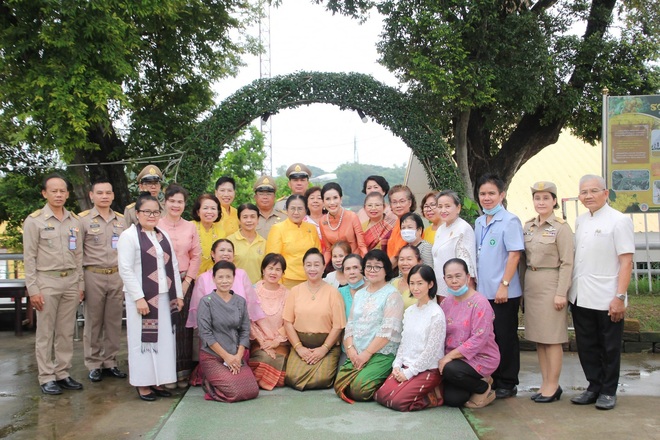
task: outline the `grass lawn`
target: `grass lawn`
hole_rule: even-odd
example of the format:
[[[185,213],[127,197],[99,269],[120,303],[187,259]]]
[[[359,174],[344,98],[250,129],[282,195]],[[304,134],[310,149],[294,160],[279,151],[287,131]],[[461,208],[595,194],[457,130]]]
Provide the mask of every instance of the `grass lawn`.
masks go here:
[[[640,321],[640,327],[641,331],[660,331],[660,294],[641,294],[629,293],[629,301],[628,308],[626,312],[626,319],[631,318],[636,319]]]

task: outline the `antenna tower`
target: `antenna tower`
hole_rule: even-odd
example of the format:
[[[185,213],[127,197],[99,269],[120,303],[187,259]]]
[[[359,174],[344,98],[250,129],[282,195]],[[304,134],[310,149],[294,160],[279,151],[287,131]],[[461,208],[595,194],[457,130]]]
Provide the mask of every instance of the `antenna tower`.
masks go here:
[[[262,50],[259,55],[260,67],[260,79],[271,79],[271,50],[270,27],[270,0],[262,1],[263,11],[259,21],[259,40]],[[264,148],[266,155],[264,162],[264,173],[267,175],[272,175],[273,169],[272,146],[272,117],[269,115],[260,119],[260,129],[264,137]]]

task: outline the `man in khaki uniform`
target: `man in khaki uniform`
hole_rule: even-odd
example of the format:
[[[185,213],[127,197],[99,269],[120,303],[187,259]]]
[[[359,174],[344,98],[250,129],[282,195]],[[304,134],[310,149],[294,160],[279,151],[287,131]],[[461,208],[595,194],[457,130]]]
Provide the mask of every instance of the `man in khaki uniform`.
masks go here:
[[[275,209],[275,198],[276,186],[275,181],[272,176],[262,176],[258,178],[253,187],[255,192],[255,203],[259,210],[258,225],[256,229],[258,234],[267,239],[271,226],[284,220],[288,217],[286,212]]]
[[[292,192],[292,195],[296,194],[304,196],[306,191],[309,187],[309,180],[312,175],[312,171],[305,165],[301,163],[293,163],[286,171],[286,175],[289,180],[288,185]],[[277,200],[275,205],[275,209],[286,213],[286,208],[285,206],[288,196],[284,196]]]
[[[117,244],[121,233],[127,228],[124,216],[113,211],[110,206],[114,199],[113,187],[108,180],[99,180],[93,184],[89,196],[95,207],[79,214],[80,219],[83,245],[83,261],[85,288],[85,308],[84,353],[86,367],[90,370],[89,379],[93,382],[102,381],[103,373],[118,378],[127,378],[126,374],[118,369],[116,357],[120,344],[123,304],[123,284],[118,272]]]
[[[50,175],[45,178],[42,187],[42,195],[47,201],[45,206],[29,215],[24,222],[23,231],[24,264],[26,285],[32,306],[37,310],[38,316],[35,345],[35,351],[38,370],[38,377],[43,394],[62,394],[62,389],[73,390],[82,389],[82,385],[70,377],[69,372],[73,351],[73,340],[76,309],[83,297],[84,285],[82,273],[82,246],[81,225],[77,216],[63,207],[69,195],[67,182],[60,175]]]
[[[153,196],[160,200],[159,196],[161,192],[163,177],[161,170],[155,165],[150,164],[144,167],[137,177],[139,192],[148,192]],[[138,221],[135,210],[135,203],[131,203],[125,207],[124,216],[128,227],[132,224],[138,225]],[[161,212],[164,208],[163,205],[159,202],[161,206]]]

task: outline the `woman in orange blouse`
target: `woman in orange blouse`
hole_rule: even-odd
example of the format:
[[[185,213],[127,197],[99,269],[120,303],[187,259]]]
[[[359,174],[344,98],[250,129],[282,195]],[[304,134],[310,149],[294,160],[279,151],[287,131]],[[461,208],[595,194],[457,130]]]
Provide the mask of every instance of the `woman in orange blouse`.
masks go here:
[[[367,253],[367,248],[364,240],[362,226],[356,214],[343,208],[342,203],[342,198],[343,194],[341,186],[333,181],[324,185],[321,191],[325,209],[327,210],[327,214],[322,218],[321,225],[324,247],[324,255],[325,261],[331,261],[331,248],[334,243],[338,241],[347,241],[351,247],[351,252],[363,256]]]

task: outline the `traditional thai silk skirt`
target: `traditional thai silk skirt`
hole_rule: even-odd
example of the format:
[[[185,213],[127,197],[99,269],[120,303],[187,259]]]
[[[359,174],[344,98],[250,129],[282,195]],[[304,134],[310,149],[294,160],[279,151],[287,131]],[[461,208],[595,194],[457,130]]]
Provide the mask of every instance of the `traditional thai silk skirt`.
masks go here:
[[[398,382],[393,375],[389,376],[384,383],[376,393],[374,397],[377,402],[384,406],[395,410],[404,412],[421,410],[426,408],[439,406],[443,404],[441,376],[437,368],[424,371],[404,382]]]
[[[260,388],[267,390],[271,390],[275,388],[284,386],[285,380],[287,358],[289,354],[290,347],[288,344],[284,345],[279,345],[275,350],[275,359],[268,355],[265,351],[261,349],[257,341],[252,341],[250,352],[249,366],[252,370]]]
[[[332,387],[337,372],[339,356],[341,351],[339,346],[335,344],[323,359],[314,365],[309,365],[299,356],[295,350],[291,349],[286,366],[285,384],[300,391],[308,389],[324,389]],[[318,348],[324,343],[328,335],[327,333],[300,333],[299,331],[298,336],[303,346],[307,348]]]
[[[239,373],[234,375],[227,366],[225,366],[223,360],[219,357],[202,350],[200,353],[200,363],[199,365],[203,375],[203,381],[202,385],[205,392],[205,399],[229,403],[253,399],[257,397],[259,392],[259,388],[251,369],[247,365],[243,365]]]
[[[392,368],[392,364],[395,358],[394,354],[383,355],[379,353],[375,353],[361,370],[356,369],[349,358],[340,368],[335,384],[335,390],[338,396],[349,403],[353,403],[356,401],[367,401],[372,399],[375,392],[383,383],[391,372]]]

